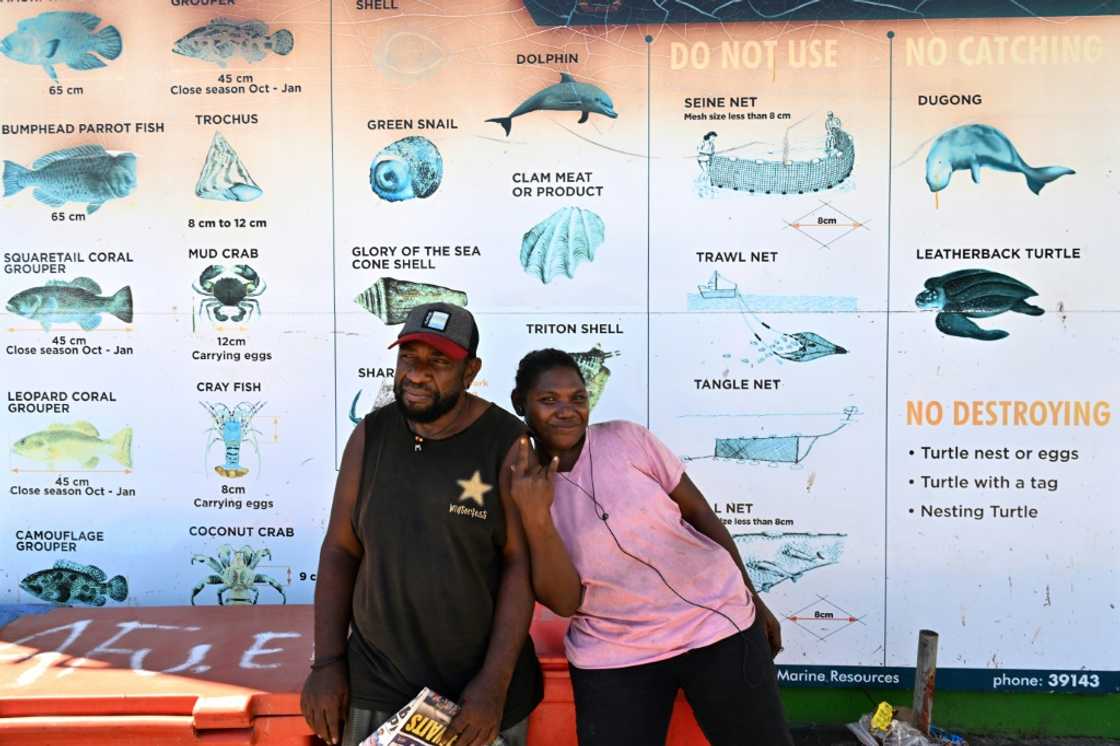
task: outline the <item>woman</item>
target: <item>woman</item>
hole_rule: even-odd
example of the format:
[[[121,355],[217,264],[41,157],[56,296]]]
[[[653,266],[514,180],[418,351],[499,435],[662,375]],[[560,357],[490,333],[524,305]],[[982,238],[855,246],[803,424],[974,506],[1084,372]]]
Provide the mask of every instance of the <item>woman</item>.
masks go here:
[[[532,558],[532,580],[538,600],[558,614],[572,617],[565,641],[575,699],[580,746],[663,746],[678,690],[683,690],[705,735],[713,746],[782,746],[792,744],[778,693],[772,657],[781,649],[779,624],[754,590],[728,532],[685,473],[681,462],[643,426],[618,420],[588,427],[589,399],[579,367],[568,353],[548,348],[530,353],[521,360],[512,397],[514,409],[527,420],[533,443],[522,437],[512,469],[512,496],[522,516]]]

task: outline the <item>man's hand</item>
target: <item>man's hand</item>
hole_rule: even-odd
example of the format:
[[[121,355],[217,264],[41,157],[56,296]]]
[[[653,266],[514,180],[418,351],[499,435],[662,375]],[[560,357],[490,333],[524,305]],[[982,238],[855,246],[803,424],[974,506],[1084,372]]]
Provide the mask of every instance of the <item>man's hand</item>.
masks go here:
[[[766,605],[761,600],[757,594],[753,598],[757,612],[761,617],[763,621],[765,635],[770,645],[772,657],[775,657],[782,649],[782,643],[780,623]]]
[[[521,436],[517,446],[518,450],[516,459],[510,467],[512,472],[511,487],[511,497],[524,517],[525,522],[537,522],[548,516],[554,497],[552,479],[558,470],[559,459],[555,456],[546,469],[539,462],[529,445],[527,437]]]
[[[311,671],[306,680],[302,691],[300,703],[302,713],[310,727],[319,738],[329,744],[341,744],[344,725],[347,717],[349,695],[346,664],[343,659],[323,668]]]
[[[505,702],[505,688],[485,679],[476,677],[466,688],[462,695],[459,712],[449,725],[448,732],[452,735],[459,735],[456,746],[488,746],[498,738]]]

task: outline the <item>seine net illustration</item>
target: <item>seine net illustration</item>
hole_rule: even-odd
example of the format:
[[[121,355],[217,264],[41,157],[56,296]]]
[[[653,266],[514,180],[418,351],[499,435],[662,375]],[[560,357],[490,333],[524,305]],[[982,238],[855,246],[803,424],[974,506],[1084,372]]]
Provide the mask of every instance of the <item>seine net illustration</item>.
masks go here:
[[[1026,298],[1034,297],[1038,293],[1022,282],[1003,274],[982,269],[964,269],[926,280],[925,289],[914,300],[920,309],[934,309],[939,311],[935,319],[936,328],[947,335],[987,341],[1000,340],[1010,335],[1007,331],[998,329],[983,329],[970,319],[975,318],[987,318],[1009,311],[1034,316],[1044,315],[1043,309],[1026,302]]]
[[[122,52],[122,41],[119,31],[111,25],[98,29],[102,19],[90,13],[66,11],[49,11],[19,22],[15,31],[0,39],[0,53],[16,62],[42,67],[52,81],[58,81],[55,65],[65,65],[72,70],[82,71],[105,67],[105,60],[116,60]]]
[[[242,445],[247,443],[255,452],[258,471],[260,467],[260,452],[257,437],[261,432],[252,426],[253,419],[266,402],[240,402],[232,408],[223,403],[199,402],[211,415],[213,426],[206,430],[208,440],[204,456],[204,463],[208,463],[210,452],[214,445],[221,443],[224,447],[225,458],[224,463],[213,467],[214,473],[226,478],[240,478],[249,473],[250,469],[240,463]]]
[[[613,119],[618,116],[614,109],[613,101],[607,93],[593,84],[578,82],[568,73],[560,73],[560,82],[540,90],[519,104],[508,116],[491,118],[485,121],[499,124],[503,129],[506,136],[510,135],[513,118],[537,111],[544,110],[581,112],[579,123],[585,123],[591,113],[599,114]]]
[[[96,427],[85,420],[71,423],[56,423],[48,425],[46,429],[28,435],[16,441],[12,446],[12,452],[20,457],[45,464],[48,469],[53,470],[62,465],[78,465],[88,470],[93,470],[106,458],[128,469],[132,468],[132,444],[133,432],[130,427],[125,427],[108,439],[102,438]]]
[[[823,432],[793,433],[778,435],[761,435],[714,438],[714,450],[710,455],[696,456],[690,455],[682,457],[686,461],[694,461],[710,459],[733,462],[748,463],[788,464],[793,465],[801,464],[809,455],[819,440],[834,435],[849,426],[860,412],[855,406],[848,406],[840,414],[840,421],[836,426]]]
[[[106,605],[108,600],[124,602],[128,595],[128,584],[126,578],[120,575],[109,578],[105,572],[98,567],[63,559],[57,561],[49,568],[30,573],[20,581],[19,587],[38,599],[62,606],[80,605],[97,607]]]
[[[49,331],[53,325],[75,323],[87,331],[97,328],[102,323],[102,314],[109,314],[126,323],[133,321],[133,300],[130,286],[125,286],[111,296],[103,296],[101,288],[96,281],[86,277],[79,277],[70,281],[60,280],[48,280],[45,285],[26,289],[18,293],[8,300],[6,307],[7,311],[40,324],[44,331]]]
[[[935,139],[927,156],[925,171],[925,178],[931,192],[941,191],[948,186],[954,172],[958,170],[969,170],[974,183],[980,184],[980,168],[985,167],[1003,171],[1023,173],[1029,190],[1038,195],[1043,187],[1062,176],[1074,174],[1072,169],[1062,166],[1032,167],[1024,161],[1008,137],[998,129],[985,124],[972,124],[954,128],[942,134]]]
[[[697,159],[701,173],[697,188],[699,196],[711,196],[711,187],[749,193],[790,195],[823,191],[838,186],[850,176],[854,166],[855,146],[851,135],[842,129],[841,120],[829,111],[825,120],[825,137],[822,150],[807,158],[797,159],[791,156],[787,132],[780,158],[742,158],[725,155],[716,148],[717,132],[707,132],[697,150]]]
[[[86,214],[93,214],[107,201],[128,196],[137,185],[136,168],[136,155],[126,152],[113,155],[97,144],[89,144],[52,152],[37,159],[30,169],[11,161],[5,160],[3,173],[4,197],[12,196],[27,188],[34,188],[33,197],[47,207],[58,208],[70,202],[86,203]]]
[[[215,557],[199,554],[192,555],[191,564],[206,564],[213,572],[193,587],[190,600],[192,605],[196,605],[196,598],[209,585],[217,586],[217,601],[219,605],[256,605],[261,594],[257,586],[268,585],[280,594],[282,604],[286,604],[286,595],[279,581],[265,574],[256,571],[261,559],[272,559],[269,548],[253,549],[247,544],[236,550],[229,544],[220,546]]]
[[[833,533],[763,531],[765,532],[734,534],[733,539],[756,589],[761,592],[767,592],[780,583],[787,581],[798,582],[806,573],[839,563],[848,534]]]
[[[294,49],[294,37],[288,29],[280,29],[269,35],[269,25],[261,21],[215,18],[205,26],[194,29],[176,41],[172,49],[175,54],[217,64],[222,69],[235,57],[240,57],[250,64],[266,59],[269,52],[284,56]]]

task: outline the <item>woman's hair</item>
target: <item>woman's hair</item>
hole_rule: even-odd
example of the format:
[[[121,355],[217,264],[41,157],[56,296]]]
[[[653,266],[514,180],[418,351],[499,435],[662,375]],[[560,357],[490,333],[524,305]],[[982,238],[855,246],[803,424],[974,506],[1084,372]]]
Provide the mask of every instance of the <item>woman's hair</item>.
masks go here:
[[[568,368],[574,370],[579,376],[581,381],[585,382],[582,372],[574,358],[567,352],[552,348],[547,348],[533,351],[525,355],[519,363],[515,378],[515,386],[512,396],[516,407],[523,407],[525,398],[528,392],[535,384],[541,375],[547,371],[556,368]],[[520,410],[517,414],[524,414]]]

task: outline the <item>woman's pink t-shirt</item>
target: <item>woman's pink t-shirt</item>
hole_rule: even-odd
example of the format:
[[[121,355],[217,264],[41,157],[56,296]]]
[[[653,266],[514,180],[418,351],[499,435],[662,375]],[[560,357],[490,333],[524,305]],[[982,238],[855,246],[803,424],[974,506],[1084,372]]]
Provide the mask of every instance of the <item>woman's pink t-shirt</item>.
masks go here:
[[[677,503],[667,494],[677,487],[685,471],[682,462],[646,428],[631,422],[613,421],[589,426],[584,447],[572,471],[555,475],[551,516],[585,588],[582,603],[570,622],[565,642],[566,656],[574,666],[590,669],[628,667],[663,660],[718,641],[736,633],[736,628],[725,617],[682,601],[650,568],[621,552],[598,513],[591,492],[607,514],[607,522],[624,550],[655,566],[680,595],[697,604],[721,611],[743,631],[754,622],[755,610],[738,567],[727,551],[683,520]]]

